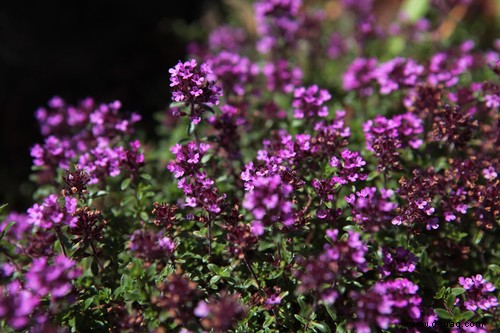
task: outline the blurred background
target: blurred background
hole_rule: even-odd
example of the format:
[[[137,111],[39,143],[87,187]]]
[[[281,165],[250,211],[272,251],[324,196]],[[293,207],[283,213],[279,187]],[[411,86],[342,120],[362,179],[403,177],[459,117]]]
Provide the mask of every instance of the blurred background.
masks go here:
[[[0,203],[8,202],[11,210],[24,210],[32,204],[29,198],[33,184],[28,181],[31,168],[30,148],[37,142],[42,141],[34,115],[35,109],[45,105],[52,96],[59,95],[72,104],[86,97],[93,97],[99,102],[122,101],[124,109],[137,112],[143,115],[142,126],[147,129],[153,127],[151,114],[166,107],[170,101],[168,69],[185,57],[186,43],[193,33],[181,33],[193,29],[191,24],[200,20],[202,16],[213,12],[222,13],[219,1],[195,0],[149,2],[139,5],[136,1],[124,0],[74,2],[49,0],[28,2],[2,1],[0,5],[0,171]]]
[[[194,0],[149,2],[143,5],[131,0],[116,0],[75,2],[56,0],[26,2],[5,0],[0,3],[0,204],[9,202],[10,210],[24,211],[32,205],[31,197],[35,184],[29,181],[31,166],[30,148],[36,143],[42,141],[34,115],[35,109],[45,105],[52,96],[59,95],[72,105],[85,97],[92,97],[98,102],[122,101],[123,110],[139,112],[144,117],[140,127],[144,129],[148,139],[154,139],[153,113],[167,108],[170,98],[168,69],[186,57],[186,47],[190,41],[201,41],[217,24],[237,21],[249,31],[255,30],[251,1],[237,0]],[[442,6],[446,12],[451,7],[449,18],[445,18],[438,32],[441,39],[448,39],[462,22],[469,22],[463,26],[475,32],[479,47],[490,46],[493,39],[500,36],[499,31],[495,31],[500,13],[499,0],[425,0],[433,6]],[[401,6],[408,2],[418,5],[418,1],[400,0],[375,0],[375,18],[383,27],[393,22]],[[302,0],[323,6],[330,20],[343,16],[339,0]]]

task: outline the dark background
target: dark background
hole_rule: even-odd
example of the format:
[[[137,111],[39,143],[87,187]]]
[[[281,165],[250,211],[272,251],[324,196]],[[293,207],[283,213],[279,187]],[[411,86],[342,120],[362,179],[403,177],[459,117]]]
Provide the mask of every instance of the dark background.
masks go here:
[[[144,116],[142,126],[152,126],[152,113],[164,108],[170,101],[168,69],[185,56],[186,43],[172,27],[172,23],[182,21],[187,24],[198,21],[207,8],[217,5],[217,1],[200,0],[164,1],[140,3],[129,0],[104,1],[3,1],[0,5],[0,174],[0,204],[8,202],[11,210],[24,210],[31,205],[30,195],[34,185],[28,181],[31,167],[30,146],[42,141],[34,115],[35,110],[40,106],[44,106],[52,96],[59,95],[72,104],[86,97],[93,97],[99,102],[121,100],[124,109],[138,112]]]

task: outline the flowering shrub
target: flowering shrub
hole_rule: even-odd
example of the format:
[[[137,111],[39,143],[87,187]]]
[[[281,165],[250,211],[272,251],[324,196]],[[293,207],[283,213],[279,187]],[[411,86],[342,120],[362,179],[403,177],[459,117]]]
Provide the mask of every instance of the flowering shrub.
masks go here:
[[[500,330],[498,291],[500,284],[500,205],[499,154],[500,122],[499,43],[478,49],[465,23],[457,25],[452,40],[442,29],[458,10],[467,10],[472,1],[430,1],[434,6],[416,6],[429,1],[405,1],[401,14],[387,26],[374,16],[374,1],[343,1],[259,0],[244,8],[254,9],[256,30],[221,25],[210,34],[207,45],[192,48],[196,52],[170,69],[171,106],[159,114],[158,140],[143,142],[139,114],[124,112],[120,102],[99,104],[87,98],[75,106],[56,96],[35,113],[44,142],[32,146],[33,179],[38,185],[33,205],[24,212],[8,212],[8,205],[2,206],[0,230],[0,330],[39,332],[379,332],[440,332],[435,322],[475,323],[476,327],[453,326],[454,331],[492,332]]]

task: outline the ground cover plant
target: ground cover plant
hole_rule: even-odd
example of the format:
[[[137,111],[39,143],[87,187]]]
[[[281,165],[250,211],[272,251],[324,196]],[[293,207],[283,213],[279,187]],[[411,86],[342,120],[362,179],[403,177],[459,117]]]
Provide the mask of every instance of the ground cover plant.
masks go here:
[[[88,98],[72,104],[57,96],[35,112],[44,140],[32,147],[33,180],[38,186],[31,209],[17,213],[2,205],[0,232],[0,330],[39,332],[395,332],[491,332],[499,330],[498,291],[500,284],[500,251],[499,110],[500,40],[474,35],[477,20],[457,22],[474,4],[470,1],[405,1],[394,19],[384,23],[374,15],[374,1],[262,0],[242,5],[241,13],[252,12],[251,21],[235,14],[234,22],[214,28],[205,41],[190,44],[190,56],[169,68],[171,107],[157,114],[159,140],[144,140],[140,114],[128,112],[118,101],[100,103]]]

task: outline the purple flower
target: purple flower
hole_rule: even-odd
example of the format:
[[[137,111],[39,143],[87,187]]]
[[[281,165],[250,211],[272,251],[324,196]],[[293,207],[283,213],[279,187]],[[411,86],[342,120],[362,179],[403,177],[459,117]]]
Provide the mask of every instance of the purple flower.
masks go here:
[[[34,159],[34,165],[44,167],[44,171],[50,176],[56,175],[56,168],[68,169],[78,158],[78,163],[82,169],[91,174],[90,184],[94,184],[106,176],[117,176],[120,172],[120,164],[118,151],[124,151],[124,147],[117,147],[117,142],[122,136],[131,134],[133,130],[133,125],[142,118],[137,114],[133,113],[126,117],[120,115],[121,103],[117,101],[107,104],[96,105],[91,99],[84,100],[77,106],[66,105],[62,99],[56,98],[49,102],[50,109],[39,109],[36,114],[41,126],[42,132],[46,136],[44,144],[36,144],[31,150],[31,154]]]
[[[28,223],[44,229],[49,229],[55,226],[67,225],[72,226],[77,222],[77,218],[73,216],[76,210],[78,200],[75,198],[65,197],[65,206],[63,207],[59,204],[57,195],[52,194],[47,197],[41,205],[35,204],[27,210],[28,216]]]
[[[367,187],[356,192],[356,195],[352,194],[345,199],[351,208],[351,213],[355,222],[372,231],[378,231],[379,228],[385,226],[390,220],[394,224],[398,223],[393,220],[394,214],[394,210],[398,207],[397,203],[391,202],[389,200],[394,194],[392,190],[380,189],[380,194],[375,187]]]
[[[170,76],[170,85],[173,89],[172,96],[172,100],[176,102],[184,102],[188,104],[203,104],[205,103],[219,105],[219,97],[222,96],[220,89],[209,80],[212,73],[211,69],[207,64],[203,63],[198,67],[196,60],[192,59],[183,63],[180,60],[177,65],[169,69]]]
[[[479,274],[475,276],[467,277],[460,277],[458,281],[461,286],[466,290],[465,295],[465,301],[463,305],[467,310],[476,312],[479,308],[485,311],[493,311],[498,305],[498,300],[494,295],[490,294],[495,291],[495,287],[492,283],[488,282]]]
[[[222,95],[222,89],[212,81],[213,75],[212,70],[208,64],[203,63],[198,67],[196,60],[192,59],[183,63],[181,61],[174,67],[169,69],[170,77],[170,86],[172,89],[172,100],[175,102],[181,102],[191,106],[190,120],[195,124],[200,123],[202,114],[205,110],[203,105],[219,105],[219,99]]]
[[[171,151],[175,156],[175,161],[170,162],[167,167],[169,171],[173,173],[175,178],[180,178],[184,176],[189,176],[194,174],[199,171],[202,165],[201,161],[206,152],[210,149],[210,145],[206,143],[199,143],[192,141],[184,145],[177,144],[172,147]]]
[[[248,58],[240,56],[236,53],[231,53],[226,51],[222,51],[209,59],[207,63],[212,69],[215,77],[222,86],[225,95],[242,96],[246,93],[247,87],[253,80],[258,73],[259,70],[257,65],[251,62]]]
[[[40,299],[38,295],[30,290],[24,289],[19,281],[16,280],[5,286],[0,286],[0,319],[5,320],[10,326],[16,330],[21,330],[27,327],[32,320],[31,316],[35,311],[40,303]]]
[[[378,282],[370,289],[366,292],[361,293],[356,291],[351,291],[349,295],[355,303],[355,307],[353,311],[356,315],[356,319],[348,323],[347,328],[354,328],[359,332],[371,332],[371,327],[377,327],[383,329],[388,329],[390,325],[393,325],[407,321],[414,321],[421,318],[421,312],[420,307],[422,300],[417,294],[418,286],[406,279],[391,280]]]
[[[361,241],[360,234],[349,230],[347,237],[338,238],[339,231],[336,229],[332,230],[328,229],[326,233],[331,242],[324,245],[323,251],[316,258],[315,256],[308,258],[299,257],[296,262],[304,270],[295,270],[293,273],[300,283],[296,290],[301,293],[306,293],[315,290],[319,293],[320,298],[324,303],[333,304],[340,294],[331,287],[342,276],[350,276],[355,277],[367,271],[367,265],[365,257],[368,248],[365,243]]]
[[[149,262],[156,260],[160,260],[168,258],[175,252],[176,244],[168,237],[164,236],[162,232],[156,233],[152,231],[141,230],[137,230],[130,236],[130,249],[135,256]]]
[[[11,212],[6,217],[3,222],[0,223],[0,234],[2,234],[7,226],[11,222],[15,222],[10,228],[4,235],[5,239],[14,240],[21,240],[25,238],[32,228],[31,224],[28,221],[28,215],[23,213]]]
[[[258,33],[260,37],[257,44],[257,50],[262,53],[268,53],[272,51],[289,48],[294,46],[296,42],[297,36],[300,26],[299,10],[301,5],[301,0],[267,0],[263,1],[258,1],[254,4],[255,14],[255,20]]]
[[[331,166],[337,169],[336,175],[331,179],[334,183],[342,185],[359,180],[364,180],[367,178],[367,174],[362,173],[363,167],[366,163],[361,157],[358,152],[353,152],[345,148],[341,153],[341,160],[334,156],[330,161],[330,166]]]
[[[444,52],[440,52],[432,56],[428,68],[428,74],[427,81],[433,85],[437,85],[441,83],[448,87],[456,85],[459,79],[459,75],[467,71],[472,65],[472,56],[465,54],[458,56],[459,57]]]
[[[208,38],[208,44],[209,48],[213,51],[221,51],[238,52],[243,45],[247,37],[246,36],[245,31],[241,28],[232,27],[227,25],[222,26],[218,27],[211,32]]]
[[[294,117],[298,119],[306,118],[308,119],[316,117],[321,117],[323,118],[328,116],[328,108],[323,104],[332,98],[330,94],[329,94],[327,90],[321,89],[316,85],[313,85],[307,88],[303,87],[296,88],[294,92],[294,100],[292,104],[294,111]]]
[[[386,277],[394,273],[398,274],[408,272],[410,273],[414,271],[418,260],[416,256],[408,250],[407,250],[402,247],[398,247],[395,252],[395,253],[386,248],[382,248],[382,255],[383,265],[378,268],[379,272],[385,277]]]
[[[219,195],[219,189],[214,185],[215,181],[209,178],[204,172],[200,172],[178,180],[178,188],[181,188],[186,196],[185,201],[185,206],[192,207],[200,207],[210,214],[215,215],[222,213],[222,208],[225,204],[224,199],[225,201],[226,195],[224,194]]]
[[[337,34],[336,32],[331,34],[329,38],[329,42],[327,50],[327,54],[329,58],[334,59],[336,59],[346,53],[348,47],[344,37],[338,33]]]
[[[366,149],[373,151],[379,160],[378,167],[379,170],[391,169],[392,168],[397,169],[401,168],[398,149],[403,149],[409,147],[416,149],[420,147],[423,142],[418,136],[423,132],[423,125],[422,120],[410,113],[400,115],[396,115],[391,120],[379,115],[374,120],[369,120],[363,124],[363,129],[366,139]]]
[[[290,64],[287,60],[281,59],[274,62],[270,62],[265,65],[262,72],[266,78],[267,82],[267,89],[274,91],[280,91],[286,93],[291,93],[297,86],[301,85],[303,75],[302,71],[299,67],[295,67]]]
[[[59,255],[55,257],[52,265],[47,262],[47,258],[43,257],[36,259],[33,261],[29,270],[26,274],[26,288],[31,290],[42,297],[50,294],[52,298],[60,298],[66,296],[72,289],[71,281],[81,275],[81,270],[76,267],[76,262],[62,255]]]
[[[260,232],[259,228],[257,227],[259,222],[265,225],[271,225],[277,222],[281,222],[285,226],[291,226],[294,222],[292,211],[292,203],[289,197],[293,189],[291,185],[284,182],[280,175],[276,174],[271,176],[266,176],[256,177],[252,183],[253,187],[250,191],[246,193],[243,203],[244,208],[252,212],[255,220],[254,227],[255,231]]]
[[[199,302],[194,311],[194,315],[201,318],[201,324],[204,329],[214,331],[212,332],[220,333],[229,331],[233,326],[234,322],[243,319],[246,311],[239,301],[240,297],[240,294],[229,295],[224,289],[216,299],[213,295],[208,298],[208,302],[202,300]]]
[[[414,60],[398,57],[381,64],[374,70],[373,75],[380,86],[380,93],[386,95],[401,88],[406,88],[415,86],[419,77],[423,74],[424,70],[423,66],[417,64]]]
[[[356,91],[362,96],[370,96],[373,92],[373,83],[375,82],[374,71],[377,65],[377,60],[374,58],[356,58],[350,65],[342,77],[343,81],[343,89],[346,91]]]

